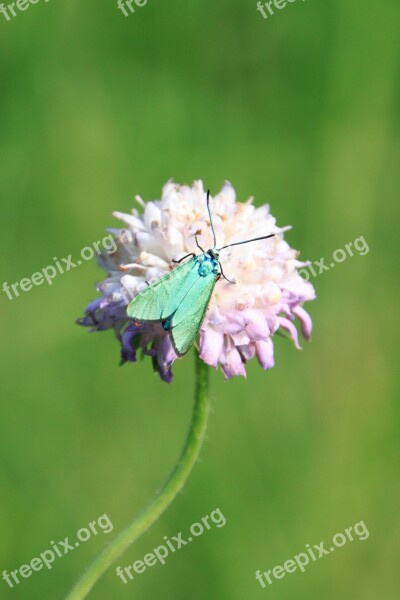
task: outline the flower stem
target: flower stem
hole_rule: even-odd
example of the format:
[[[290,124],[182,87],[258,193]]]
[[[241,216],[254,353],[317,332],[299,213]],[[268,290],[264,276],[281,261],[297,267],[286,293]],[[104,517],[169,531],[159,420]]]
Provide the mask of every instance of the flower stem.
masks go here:
[[[154,523],[172,502],[184,485],[198,457],[205,435],[209,410],[209,368],[195,353],[195,359],[196,363],[195,367],[196,377],[194,400],[194,409],[188,435],[180,457],[168,480],[161,491],[145,510],[136,518],[112,541],[89,567],[66,598],[66,600],[80,600],[85,598],[95,584],[116,559],[120,557],[130,545]]]

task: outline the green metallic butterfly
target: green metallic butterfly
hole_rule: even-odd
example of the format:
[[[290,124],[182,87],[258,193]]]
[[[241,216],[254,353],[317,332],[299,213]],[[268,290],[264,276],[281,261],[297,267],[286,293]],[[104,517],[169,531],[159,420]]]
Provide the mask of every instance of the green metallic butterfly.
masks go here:
[[[178,356],[183,356],[190,348],[194,342],[204,319],[207,308],[216,283],[221,276],[231,283],[224,275],[219,259],[220,251],[229,247],[269,238],[273,234],[241,242],[230,244],[221,248],[216,248],[216,238],[211,215],[208,189],[207,196],[207,205],[214,242],[214,247],[205,252],[197,241],[197,233],[195,234],[196,244],[202,252],[199,256],[192,253],[184,256],[178,263],[191,256],[188,261],[178,266],[140,292],[129,304],[127,308],[128,317],[137,322],[160,322],[165,331],[170,333],[172,344]]]

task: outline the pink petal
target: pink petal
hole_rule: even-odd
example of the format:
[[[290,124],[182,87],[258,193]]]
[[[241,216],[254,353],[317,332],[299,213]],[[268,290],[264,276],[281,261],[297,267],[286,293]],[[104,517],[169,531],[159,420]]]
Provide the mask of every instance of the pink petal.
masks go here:
[[[311,318],[307,312],[302,307],[298,306],[291,311],[299,318],[301,326],[301,330],[303,335],[305,339],[309,340],[311,338],[312,326],[312,322]]]
[[[274,366],[273,343],[271,338],[267,338],[269,339],[265,341],[259,341],[255,343],[256,349],[256,355],[259,362],[263,369],[267,370]]]
[[[223,325],[223,329],[224,333],[229,334],[235,334],[239,333],[245,329],[247,324],[247,320],[245,316],[244,311],[240,312],[235,310],[232,310],[225,314],[225,319]]]
[[[270,335],[270,330],[267,323],[266,319],[264,315],[261,311],[257,310],[247,310],[243,313],[247,321],[246,330],[251,340],[255,341],[267,339]]]
[[[266,318],[271,334],[275,333],[279,327],[279,319],[277,316],[270,313],[267,313]]]
[[[121,220],[130,226],[131,226],[134,231],[138,230],[140,231],[144,231],[145,227],[143,222],[141,218],[131,214],[127,214],[117,211],[113,211],[113,216]]]
[[[207,364],[215,368],[219,365],[218,364],[223,345],[224,338],[223,334],[216,331],[212,327],[208,327],[206,331],[202,331],[200,335],[200,358]]]
[[[293,324],[292,322],[285,318],[281,317],[279,317],[280,326],[286,329],[289,333],[297,349],[301,349],[301,348],[298,341],[298,334],[296,328]]]
[[[222,369],[224,373],[226,380],[236,376],[240,375],[246,377],[246,373],[243,361],[241,356],[239,352],[235,346],[232,346],[228,349],[226,349],[225,356],[225,361],[222,365]]]
[[[212,325],[219,325],[223,323],[224,321],[224,317],[222,316],[217,304],[214,303],[209,306],[207,313],[207,318]]]
[[[252,341],[246,332],[247,331],[243,331],[236,334],[231,334],[231,337],[233,341],[235,346],[242,346],[247,345]]]
[[[220,193],[217,196],[218,200],[221,194],[227,202],[234,203],[236,200],[236,193],[232,185],[229,181],[225,181]]]
[[[254,355],[256,350],[256,344],[254,343],[249,343],[245,345],[238,345],[240,352],[240,353],[246,361],[251,359]]]

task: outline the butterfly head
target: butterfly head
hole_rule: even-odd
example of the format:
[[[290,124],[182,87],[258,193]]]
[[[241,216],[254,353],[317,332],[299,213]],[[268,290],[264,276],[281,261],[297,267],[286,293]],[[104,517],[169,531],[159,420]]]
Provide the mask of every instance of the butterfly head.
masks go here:
[[[209,249],[207,253],[211,258],[215,260],[219,260],[220,250],[216,248],[211,248],[213,249]]]

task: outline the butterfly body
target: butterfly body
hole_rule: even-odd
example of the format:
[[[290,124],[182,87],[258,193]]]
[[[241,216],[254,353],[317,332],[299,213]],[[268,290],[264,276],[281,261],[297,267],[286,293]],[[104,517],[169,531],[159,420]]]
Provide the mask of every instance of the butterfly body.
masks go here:
[[[206,277],[212,274],[219,275],[221,271],[218,256],[219,255],[218,250],[214,249],[210,249],[209,251],[202,254],[196,257],[198,264],[198,274],[202,277]]]

